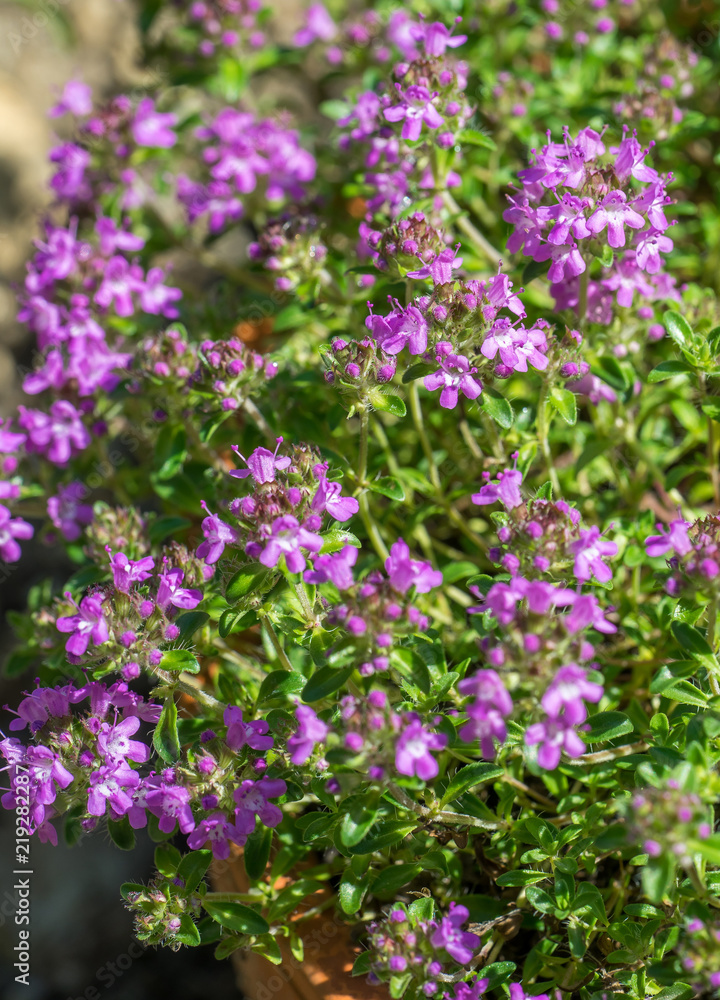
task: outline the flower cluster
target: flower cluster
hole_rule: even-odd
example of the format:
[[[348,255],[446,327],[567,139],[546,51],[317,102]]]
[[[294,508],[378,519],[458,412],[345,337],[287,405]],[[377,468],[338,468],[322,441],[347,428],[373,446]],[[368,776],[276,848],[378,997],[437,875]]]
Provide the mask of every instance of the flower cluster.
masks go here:
[[[712,833],[711,811],[708,806],[696,792],[685,790],[677,779],[669,778],[662,786],[642,788],[631,795],[623,810],[628,827],[628,839],[639,846],[652,860],[668,853],[674,862],[688,868],[693,865],[692,855],[693,850],[687,842],[707,839]]]
[[[687,591],[694,593],[698,590],[714,593],[716,586],[714,582],[720,575],[720,518],[715,515],[708,515],[690,523],[679,517],[666,526],[657,524],[659,534],[646,537],[645,546],[649,558],[666,558],[670,572],[665,581],[665,590],[676,597]]]
[[[538,262],[550,261],[548,275],[558,308],[577,307],[579,312],[581,285],[588,287],[583,319],[607,313],[607,292],[614,292],[619,306],[630,307],[635,291],[649,299],[673,294],[660,257],[674,247],[666,231],[670,225],[664,211],[671,200],[666,192],[666,180],[645,161],[649,150],[641,147],[638,138],[625,127],[620,144],[607,150],[602,135],[587,127],[574,138],[566,131],[561,142],[550,141],[538,152],[534,150],[532,166],[518,173],[523,187],[508,198],[510,205],[502,217],[515,228],[507,244],[512,253],[518,251]],[[609,269],[606,277],[587,285],[591,261],[598,256]]]
[[[257,120],[253,114],[228,107],[221,111],[207,124],[196,129],[196,137],[201,143],[200,159],[207,168],[207,177],[199,181],[183,173],[177,177],[177,195],[186,210],[190,224],[207,215],[209,232],[219,232],[227,223],[237,221],[245,213],[245,204],[251,198],[276,204],[289,200],[300,200],[305,197],[307,185],[314,179],[316,168],[315,158],[300,145],[298,133],[278,122],[267,120]]]
[[[717,956],[720,939],[720,927],[715,923],[694,917],[688,921],[678,949],[681,959],[682,975],[690,980],[697,991],[716,991],[720,986],[720,973]]]
[[[324,266],[328,250],[319,237],[320,222],[312,211],[302,211],[298,208],[292,208],[276,219],[270,220],[258,237],[257,241],[249,245],[248,252],[250,259],[261,264],[275,276],[274,283],[277,290],[285,292],[295,291],[306,286],[313,289],[328,279]]]

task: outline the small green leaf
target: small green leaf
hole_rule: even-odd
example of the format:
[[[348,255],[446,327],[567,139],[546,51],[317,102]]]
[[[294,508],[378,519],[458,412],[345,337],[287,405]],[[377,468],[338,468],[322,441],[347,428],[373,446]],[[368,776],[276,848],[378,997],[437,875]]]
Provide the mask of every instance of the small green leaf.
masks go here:
[[[663,696],[677,702],[703,708],[707,707],[708,697],[701,689],[692,684],[689,680],[680,679],[676,681],[670,686],[663,690]]]
[[[476,146],[492,150],[498,149],[496,143],[487,135],[475,129],[469,128],[465,128],[459,132],[457,138],[463,144]]]
[[[334,527],[321,535],[323,542],[321,550],[321,554],[331,554],[340,551],[347,545],[351,545],[357,548],[361,548],[361,542],[352,532],[336,527]]]
[[[600,258],[601,264],[605,269],[611,267],[614,261],[614,251],[608,244],[604,244]]]
[[[420,378],[432,373],[436,370],[436,366],[423,362],[422,362],[411,365],[403,374],[402,379],[402,383],[406,384]]]
[[[711,419],[720,423],[720,400],[715,401],[713,400],[708,400],[701,405],[702,412]]]
[[[589,729],[583,731],[583,737],[587,743],[596,743],[608,741],[633,731],[633,725],[631,721],[625,714],[615,711],[608,711],[596,714],[588,719]]]
[[[248,839],[243,850],[243,858],[248,879],[257,880],[263,875],[269,860],[273,836],[273,828],[258,826]]]
[[[397,844],[405,838],[417,826],[415,822],[388,820],[378,824],[372,832],[365,838],[351,848],[351,854],[369,854]]]
[[[163,875],[169,878],[174,877],[182,860],[182,856],[177,848],[169,844],[161,844],[156,848],[154,858],[155,867]]]
[[[643,889],[650,902],[658,904],[662,903],[664,897],[670,888],[674,879],[675,871],[675,864],[672,858],[666,852],[642,868],[642,881]]]
[[[358,912],[368,886],[369,878],[367,874],[360,877],[355,876],[351,870],[347,869],[344,874],[338,889],[338,893],[341,909],[348,915],[352,915]]]
[[[696,657],[712,657],[713,653],[712,649],[703,635],[698,629],[685,622],[679,621],[673,621],[671,624],[671,629],[675,638],[679,645]]]
[[[579,886],[573,902],[573,911],[581,909],[589,909],[598,920],[603,924],[607,924],[607,919],[604,901],[600,891],[597,886],[589,882],[582,882]]]
[[[169,516],[157,519],[150,525],[148,533],[150,541],[153,545],[157,545],[171,535],[175,535],[179,532],[190,526],[191,522],[187,519],[182,517]]]
[[[177,869],[177,876],[183,880],[185,884],[184,888],[188,892],[194,891],[201,883],[212,861],[212,854],[210,850],[203,849],[191,852],[183,857]]]
[[[457,771],[451,780],[442,798],[441,807],[451,801],[481,782],[491,781],[500,776],[504,773],[503,768],[497,765],[487,762],[478,762],[464,767]]]
[[[174,933],[173,938],[181,944],[191,947],[199,946],[201,942],[199,930],[192,917],[189,913],[185,913],[180,916],[180,928]]]
[[[259,591],[269,572],[266,568],[258,564],[248,564],[236,572],[228,584],[225,596],[229,604],[235,604],[243,598],[254,592]]]
[[[394,500],[401,501],[405,500],[405,492],[403,486],[394,477],[386,476],[369,483],[369,489],[375,492]]]
[[[371,965],[372,955],[371,951],[363,951],[355,960],[351,973],[352,976],[364,976],[369,974]]]
[[[372,402],[375,408],[380,411],[387,412],[397,417],[404,417],[407,412],[405,403],[401,397],[393,394],[385,394],[378,391],[372,395]]]
[[[648,373],[648,383],[657,383],[679,375],[693,374],[694,368],[686,362],[678,360],[670,360],[662,362]]]
[[[533,885],[549,878],[549,874],[544,872],[520,870],[515,870],[500,875],[496,880],[497,885],[503,887],[523,887]]]
[[[686,841],[689,853],[699,853],[708,863],[716,865],[720,864],[720,834],[716,833],[702,840],[698,839],[689,839]]]
[[[316,671],[306,684],[302,692],[302,698],[306,703],[310,703],[322,700],[340,689],[349,679],[354,671],[354,666],[350,666],[343,669],[337,669],[327,666]]]
[[[369,803],[360,798],[355,797],[349,800],[349,808],[343,815],[340,830],[340,840],[346,846],[351,847],[360,842],[367,834],[377,819],[377,808],[372,807],[368,808]]]
[[[371,890],[374,895],[395,894],[398,890],[411,882],[424,869],[420,863],[405,863],[390,866],[379,873],[371,884]]]
[[[301,673],[282,670],[275,670],[265,677],[260,688],[257,699],[259,704],[280,697],[289,697],[299,692],[306,685],[306,679]]]
[[[508,400],[492,390],[486,388],[482,395],[482,407],[497,424],[504,429],[508,429],[513,425],[514,415],[512,407]]]
[[[163,652],[160,664],[161,669],[174,672],[185,672],[196,674],[200,672],[200,666],[198,661],[194,654],[186,649],[171,649]]]
[[[194,633],[208,622],[210,616],[207,612],[201,611],[189,611],[176,618],[175,623],[180,631],[177,642],[182,643],[187,643]]]
[[[692,329],[686,319],[675,311],[667,311],[664,315],[664,323],[667,333],[677,346],[683,349],[687,349],[695,338]]]
[[[172,698],[168,698],[165,702],[153,735],[153,746],[160,757],[168,764],[176,763],[180,756],[180,747],[177,729],[177,706]]]
[[[215,902],[211,899],[205,899],[201,903],[210,916],[224,927],[239,933],[253,935],[267,934],[269,930],[269,923],[255,910],[241,902]]]
[[[135,845],[135,832],[131,827],[127,816],[123,816],[120,820],[116,821],[109,819],[107,821],[107,827],[111,838],[117,847],[123,850],[129,851],[134,849]]]
[[[233,632],[239,632],[251,627],[258,622],[258,617],[255,611],[251,610],[243,612],[239,612],[233,607],[225,610],[220,617],[218,624],[218,631],[221,637],[225,638]]]
[[[575,425],[577,418],[577,405],[576,396],[571,390],[557,387],[553,387],[550,393],[549,398],[551,404],[554,408],[566,422],[571,425]]]

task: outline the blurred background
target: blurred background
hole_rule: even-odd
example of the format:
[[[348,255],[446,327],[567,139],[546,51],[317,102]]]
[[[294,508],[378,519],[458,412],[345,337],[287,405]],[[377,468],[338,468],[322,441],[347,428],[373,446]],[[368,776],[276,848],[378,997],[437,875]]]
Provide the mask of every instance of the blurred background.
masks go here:
[[[212,996],[214,1000],[240,997],[230,962],[216,962],[210,949],[185,949],[179,953],[141,949],[133,937],[132,917],[123,907],[117,888],[123,881],[147,881],[152,871],[153,844],[138,837],[138,849],[126,855],[101,834],[88,836],[74,849],[31,843],[31,971],[29,987],[15,982],[13,947],[18,942],[13,885],[14,814],[0,809],[0,996],[5,1000],[65,1000],[72,999],[147,1000],[169,996],[184,1000]],[[91,85],[98,98],[129,90],[145,79],[136,65],[137,43],[134,8],[129,0],[34,0],[27,2],[0,2],[0,414],[11,413],[22,398],[19,387],[23,374],[32,367],[32,345],[26,331],[16,322],[15,285],[22,279],[47,199],[48,151],[54,143],[54,122],[46,117],[66,81],[76,75]],[[48,563],[57,550],[37,545],[0,586],[0,659],[4,659],[10,637],[4,613],[24,607],[29,586],[53,572],[63,575],[63,567]],[[10,682],[0,677],[0,705],[17,702],[28,679]]]

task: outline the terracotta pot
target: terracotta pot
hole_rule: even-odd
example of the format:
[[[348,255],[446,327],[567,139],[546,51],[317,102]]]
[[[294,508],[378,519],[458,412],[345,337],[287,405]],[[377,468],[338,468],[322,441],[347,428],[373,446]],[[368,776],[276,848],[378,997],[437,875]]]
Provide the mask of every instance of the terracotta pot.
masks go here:
[[[331,907],[323,912],[299,924],[299,931],[304,943],[304,959],[300,964],[292,954],[287,939],[277,938],[283,957],[282,965],[275,966],[257,953],[237,951],[232,955],[239,988],[248,1000],[381,1000],[383,994],[368,984],[365,977],[354,977],[350,975],[353,964],[362,949],[352,942],[349,928]],[[210,871],[213,890],[223,892],[247,892],[249,886],[240,849],[225,862],[214,863]],[[330,890],[323,889],[302,901],[293,920],[330,897]],[[275,887],[279,889],[294,881],[289,876],[276,879]]]

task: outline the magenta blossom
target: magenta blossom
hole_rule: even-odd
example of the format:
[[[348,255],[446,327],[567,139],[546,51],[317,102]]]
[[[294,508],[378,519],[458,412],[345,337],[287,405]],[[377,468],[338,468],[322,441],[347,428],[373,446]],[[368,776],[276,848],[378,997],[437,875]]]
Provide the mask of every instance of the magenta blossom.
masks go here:
[[[561,719],[548,718],[547,720],[530,725],[525,734],[525,741],[528,746],[540,745],[537,758],[539,766],[547,770],[554,770],[559,764],[563,749],[572,759],[579,756],[585,751],[585,745],[573,727]]]
[[[317,556],[314,561],[312,569],[305,571],[303,579],[307,582],[317,584],[331,582],[341,590],[349,589],[354,583],[352,568],[356,564],[358,553],[357,548],[351,545],[345,545],[339,552]]]
[[[21,555],[21,549],[17,539],[27,540],[33,536],[34,532],[33,526],[21,518],[12,518],[10,510],[4,505],[0,503],[0,557],[6,562],[15,562],[19,560]]]
[[[306,764],[314,750],[316,744],[324,742],[329,732],[329,726],[319,719],[313,709],[306,705],[298,704],[295,713],[298,724],[298,728],[295,733],[288,737],[287,746],[291,754],[290,759],[291,763],[301,765]]]
[[[472,502],[478,505],[486,505],[500,501],[508,511],[522,505],[523,501],[520,491],[522,480],[522,473],[514,467],[499,473],[497,483],[486,482],[477,493],[471,496]],[[489,480],[489,472],[483,475]]]
[[[241,830],[233,823],[227,817],[223,812],[217,811],[202,820],[188,837],[188,847],[192,850],[202,849],[209,841],[213,856],[217,860],[226,860],[230,854],[230,842],[243,846],[247,840],[248,833]]]
[[[654,558],[662,556],[672,552],[679,557],[687,555],[692,549],[692,544],[687,533],[691,524],[681,519],[676,519],[669,524],[667,533],[662,533],[663,529],[661,524],[656,525],[661,534],[648,537],[645,541],[646,550],[649,557]]]
[[[227,706],[222,719],[228,728],[225,741],[231,750],[238,751],[246,745],[253,749],[263,751],[270,749],[274,744],[274,738],[267,735],[269,728],[268,723],[262,720],[256,720],[244,723],[242,709],[234,706]]]
[[[587,710],[582,700],[594,703],[599,702],[603,694],[603,686],[587,680],[587,671],[573,663],[559,669],[540,701],[547,715],[570,725],[578,725],[587,719]]]
[[[342,495],[342,485],[338,482],[328,480],[323,471],[318,477],[318,484],[316,492],[311,501],[310,508],[317,514],[321,514],[326,511],[337,521],[344,522],[350,519],[359,509],[359,503],[355,498]],[[327,466],[316,466],[314,471],[320,468],[326,470]]]
[[[459,243],[455,248],[447,247],[420,268],[408,273],[407,277],[418,279],[431,278],[434,285],[443,285],[453,281],[452,271],[462,265],[462,258],[457,257]]]
[[[140,725],[140,719],[135,716],[131,716],[112,726],[107,723],[102,723],[97,739],[98,750],[104,755],[107,764],[113,761],[122,761],[126,758],[139,763],[145,763],[150,757],[150,748],[144,743],[129,738],[136,733]]]
[[[280,558],[284,556],[288,570],[293,573],[298,573],[304,571],[306,564],[306,559],[301,551],[301,547],[313,552],[319,552],[322,547],[323,541],[322,537],[302,526],[294,516],[286,515],[274,519],[272,526],[272,535],[259,557],[260,563],[269,568],[274,568],[279,563]]]
[[[74,481],[66,486],[59,486],[57,495],[48,498],[47,504],[47,512],[54,526],[61,531],[68,541],[76,541],[80,536],[82,527],[91,523],[94,515],[92,506],[81,502],[87,495],[87,490],[81,482]]]
[[[426,593],[435,587],[440,586],[443,579],[441,571],[433,569],[430,563],[411,559],[409,553],[409,548],[404,539],[400,538],[391,546],[390,553],[385,562],[385,569],[394,588],[404,595],[413,585],[419,594]]]
[[[170,604],[183,610],[192,610],[202,601],[203,595],[201,590],[181,588],[185,572],[177,567],[159,576],[160,583],[158,588],[157,603],[162,610],[166,610]]]
[[[608,242],[611,247],[616,249],[625,246],[625,238],[624,225],[634,229],[641,229],[644,225],[644,218],[627,203],[627,196],[621,190],[613,190],[604,197],[588,220],[587,227],[595,236],[601,233],[607,225],[608,231]]]
[[[575,555],[574,570],[576,578],[580,581],[588,581],[594,575],[599,582],[606,583],[612,579],[612,571],[602,560],[617,554],[618,549],[616,543],[603,541],[600,531],[596,525],[589,529],[580,531],[580,538],[571,545],[571,552]]]
[[[133,583],[142,582],[151,576],[154,565],[154,559],[149,556],[137,561],[131,561],[122,551],[111,556],[110,562],[115,586],[123,593],[129,593]]]
[[[205,539],[198,547],[196,553],[199,558],[204,559],[208,566],[216,563],[222,554],[226,545],[238,543],[238,534],[233,528],[221,520],[218,515],[212,514],[204,500],[202,504],[208,515],[202,522],[202,528]]]
[[[415,775],[425,781],[435,778],[439,772],[439,766],[431,751],[440,751],[447,745],[447,736],[439,733],[432,733],[425,729],[420,718],[411,713],[406,717],[407,725],[398,738],[395,749],[395,765],[398,773],[410,776]]]
[[[308,8],[305,15],[305,25],[294,35],[293,44],[297,47],[307,47],[317,40],[328,42],[334,38],[338,30],[336,25],[328,11],[322,3],[313,3]]]
[[[251,833],[255,826],[255,815],[259,818],[263,825],[271,828],[277,826],[282,820],[282,813],[279,807],[268,800],[272,798],[276,798],[284,794],[287,789],[286,781],[280,779],[263,778],[258,781],[247,780],[243,781],[233,794],[236,805],[235,819],[237,828]]]
[[[432,391],[441,388],[440,402],[441,408],[452,409],[457,405],[460,391],[467,399],[476,399],[482,391],[482,384],[471,376],[476,373],[477,368],[471,367],[468,360],[465,356],[452,353],[452,345],[444,340],[436,345],[436,362],[439,366],[439,370],[426,376],[424,380],[424,385],[427,390]]]
[[[108,641],[109,633],[102,607],[102,598],[97,595],[90,595],[83,598],[78,606],[72,599],[70,594],[66,593],[66,597],[77,607],[77,614],[70,616],[59,617],[56,622],[56,626],[60,632],[71,633],[65,645],[66,651],[76,657],[82,656],[86,651],[91,640],[94,645],[101,645]]]
[[[177,141],[177,137],[171,128],[177,123],[177,115],[170,113],[160,113],[156,111],[154,101],[147,96],[139,102],[132,124],[131,128],[134,141],[140,146],[156,148],[171,148]]]
[[[386,120],[394,123],[403,121],[403,126],[401,134],[402,139],[415,141],[420,138],[423,122],[431,129],[435,129],[443,125],[443,119],[433,102],[438,94],[431,94],[426,87],[419,85],[410,85],[404,93],[401,86],[398,82],[396,88],[402,103],[385,109],[383,113]]]
[[[235,478],[243,479],[250,476],[260,485],[267,484],[275,481],[275,471],[287,469],[291,463],[291,458],[287,456],[276,457],[278,450],[283,441],[283,437],[277,437],[275,452],[270,452],[267,448],[257,447],[246,460],[236,445],[232,448],[240,458],[246,462],[248,468],[243,470],[231,470],[229,474]]]
[[[462,931],[462,926],[469,918],[469,910],[465,907],[451,902],[448,915],[442,918],[431,938],[431,944],[436,948],[443,948],[454,960],[462,965],[467,965],[472,959],[474,953],[480,945],[480,937],[470,932]]]

